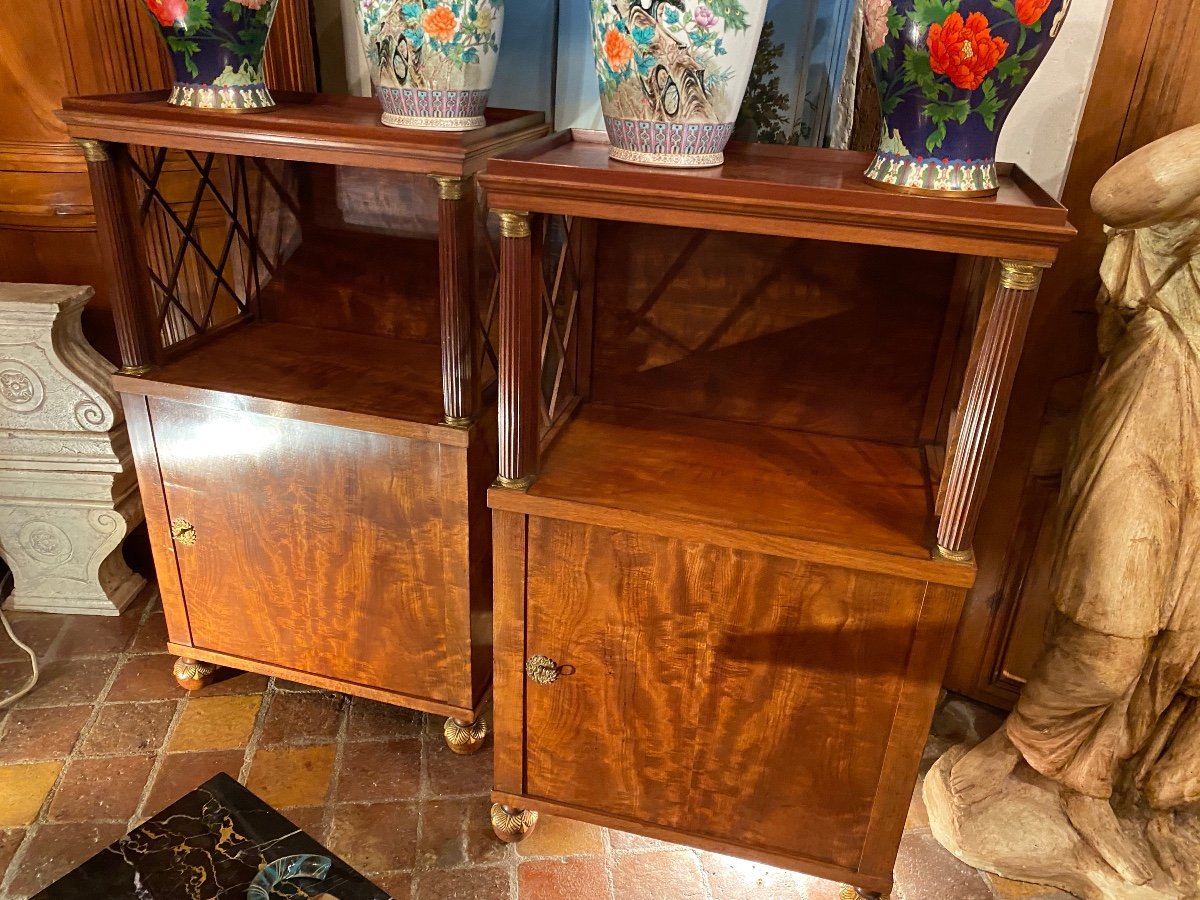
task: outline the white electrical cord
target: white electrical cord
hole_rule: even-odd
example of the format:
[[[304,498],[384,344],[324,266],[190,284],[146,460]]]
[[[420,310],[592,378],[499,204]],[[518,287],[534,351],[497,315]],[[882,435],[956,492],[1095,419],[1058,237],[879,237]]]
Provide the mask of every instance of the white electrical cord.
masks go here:
[[[0,607],[0,621],[3,625],[4,629],[15,644],[29,656],[32,667],[32,673],[26,685],[15,694],[0,700],[0,709],[10,706],[29,693],[36,686],[39,676],[39,669],[37,657],[34,651],[16,636],[9,621],[4,615],[2,607]],[[12,575],[10,572],[0,583],[0,604],[7,595],[5,582],[11,582]]]

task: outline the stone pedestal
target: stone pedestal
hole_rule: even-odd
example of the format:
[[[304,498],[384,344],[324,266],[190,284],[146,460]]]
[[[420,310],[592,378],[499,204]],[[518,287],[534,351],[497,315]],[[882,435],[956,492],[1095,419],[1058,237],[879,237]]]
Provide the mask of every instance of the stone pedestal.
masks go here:
[[[0,494],[0,554],[14,573],[15,587],[8,604],[11,609],[117,616],[143,588],[146,581],[127,567],[120,552],[123,539],[144,517],[119,400],[109,381],[113,367],[85,342],[80,325],[81,312],[94,291],[87,287],[0,283]]]

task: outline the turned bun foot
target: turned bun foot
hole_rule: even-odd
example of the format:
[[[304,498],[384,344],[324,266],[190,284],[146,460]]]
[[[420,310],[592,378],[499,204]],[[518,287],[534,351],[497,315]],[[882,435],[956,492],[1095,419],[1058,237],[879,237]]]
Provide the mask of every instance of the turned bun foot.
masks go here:
[[[179,685],[187,691],[196,691],[208,685],[217,668],[216,665],[185,658],[179,658],[174,665],[173,670],[174,677]]]
[[[446,720],[443,731],[445,740],[450,750],[457,754],[468,755],[478,752],[483,746],[487,733],[486,722],[481,718],[469,723],[465,723],[458,719],[451,717]]]
[[[839,893],[839,900],[884,900],[884,895],[879,892],[870,891],[865,889],[853,887],[848,885],[842,887]]]
[[[494,832],[499,839],[506,843],[518,843],[530,834],[537,824],[538,813],[531,810],[519,810],[496,803],[491,807],[491,820]]]

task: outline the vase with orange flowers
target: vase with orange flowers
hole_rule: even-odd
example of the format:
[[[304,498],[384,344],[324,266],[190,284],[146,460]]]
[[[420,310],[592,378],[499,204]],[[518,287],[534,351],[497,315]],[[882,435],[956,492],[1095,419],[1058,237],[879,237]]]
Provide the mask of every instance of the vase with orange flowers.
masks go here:
[[[264,82],[263,67],[267,39],[279,0],[142,0],[158,24],[171,57],[174,71],[174,82],[168,101],[173,105],[195,108],[240,111],[269,108],[275,105]]]
[[[601,101],[613,158],[626,162],[665,167],[705,167],[721,165],[750,77],[766,12],[767,0],[590,0],[592,34]]]
[[[1003,123],[1061,28],[1071,0],[865,0],[865,24],[883,109],[884,127],[880,148],[865,174],[878,185],[920,193],[986,196],[997,193],[996,146]]]
[[[358,0],[361,35],[377,95],[384,109],[382,120],[388,126],[454,131],[475,129],[485,125],[484,113],[495,73],[504,19],[503,0]]]

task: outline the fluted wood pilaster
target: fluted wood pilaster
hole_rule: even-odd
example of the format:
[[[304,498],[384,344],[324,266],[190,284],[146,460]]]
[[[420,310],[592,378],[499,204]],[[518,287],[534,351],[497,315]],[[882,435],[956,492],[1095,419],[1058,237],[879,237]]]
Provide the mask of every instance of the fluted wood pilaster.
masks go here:
[[[159,345],[153,329],[155,323],[144,249],[139,231],[140,217],[132,196],[126,159],[127,147],[82,139],[78,143],[85,155],[95,208],[97,231],[102,258],[111,273],[114,292],[110,299],[122,363],[121,372],[128,374],[141,374],[155,365],[155,348]]]
[[[473,178],[442,177],[435,177],[439,195],[439,282],[444,411],[446,423],[454,425],[468,425],[478,413],[481,400],[478,311],[475,287],[474,247],[475,189]]]
[[[530,217],[526,212],[498,212],[501,224],[500,274],[499,402],[500,470],[498,482],[501,486],[520,490],[529,487],[536,473],[540,408],[538,399],[540,376],[539,342],[540,300],[535,289],[535,252]]]
[[[970,361],[959,409],[957,437],[945,477],[942,506],[937,535],[938,551],[947,558],[970,560],[972,542],[981,507],[996,458],[1012,387],[1043,268],[1036,264],[1002,259],[998,285],[992,302],[986,306],[982,337]]]

